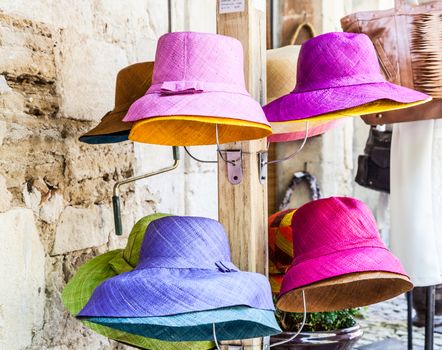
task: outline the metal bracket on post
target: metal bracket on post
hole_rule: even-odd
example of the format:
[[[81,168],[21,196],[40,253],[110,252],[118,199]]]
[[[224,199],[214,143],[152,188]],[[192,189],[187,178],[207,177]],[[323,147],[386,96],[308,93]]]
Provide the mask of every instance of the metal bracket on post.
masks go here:
[[[242,168],[242,154],[241,150],[227,150],[229,151],[225,151],[227,159],[226,163],[227,167],[227,173],[229,182],[234,185],[241,183],[243,177]]]
[[[259,179],[261,184],[265,183],[265,182],[267,179],[267,175],[268,155],[268,151],[258,152]]]

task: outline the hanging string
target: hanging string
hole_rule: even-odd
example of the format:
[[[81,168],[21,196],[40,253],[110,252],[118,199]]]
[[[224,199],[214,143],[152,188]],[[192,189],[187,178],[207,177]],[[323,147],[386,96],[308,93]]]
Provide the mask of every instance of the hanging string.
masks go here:
[[[185,146],[184,145],[184,149],[187,154],[194,160],[201,163],[218,163],[218,161],[216,160],[203,160],[198,158],[191,154],[187,147]]]
[[[303,317],[302,322],[298,330],[293,336],[286,340],[279,342],[266,346],[267,349],[270,348],[281,345],[285,344],[295,339],[302,331],[305,325],[307,316],[307,311],[305,293],[303,289],[301,292],[302,293],[303,305]],[[215,323],[213,323],[213,337],[217,350],[221,350],[219,345],[218,342],[216,335]]]
[[[222,155],[222,150],[220,149],[219,140],[218,128],[218,124],[216,124],[216,149],[220,157],[224,162],[229,163],[233,165],[235,165],[235,161],[230,161],[224,158],[223,153]],[[218,163],[218,161],[213,160],[203,160],[198,158],[191,154],[191,153],[187,147],[185,146],[184,145],[185,152],[194,160],[198,162],[205,163]]]
[[[220,157],[224,162],[229,163],[233,165],[235,165],[235,161],[230,161],[224,158],[224,157],[220,148],[219,141],[219,137],[218,124],[216,124],[216,139],[217,151]]]
[[[303,306],[303,319],[301,325],[296,333],[290,338],[286,340],[269,345],[268,348],[270,348],[281,345],[285,344],[295,339],[302,331],[305,325],[306,321],[307,314],[306,305],[306,301],[305,294],[304,290],[302,290]]]
[[[219,345],[217,340],[215,327],[215,323],[213,323],[213,337],[217,350],[221,350],[220,346]]]
[[[306,121],[305,124],[305,135],[302,143],[300,147],[293,153],[281,159],[269,161],[264,164],[265,165],[273,164],[283,162],[288,160],[296,156],[304,147],[306,143],[308,138],[308,134],[309,130],[308,121]]]

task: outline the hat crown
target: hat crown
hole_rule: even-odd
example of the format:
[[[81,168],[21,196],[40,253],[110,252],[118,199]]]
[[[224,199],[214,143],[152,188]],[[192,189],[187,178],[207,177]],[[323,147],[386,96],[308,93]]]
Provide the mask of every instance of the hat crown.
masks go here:
[[[115,97],[115,109],[122,108],[127,109],[134,101],[143,96],[152,83],[152,75],[154,64],[153,62],[143,62],[141,63],[137,63],[124,68],[118,72],[116,80]]]
[[[297,69],[297,83],[294,91],[299,92],[343,86],[386,81],[382,75],[374,47],[368,36],[364,34],[346,33],[338,32],[323,34],[306,41],[302,46],[300,52]]]
[[[153,84],[157,84],[169,81],[196,81],[229,84],[237,85],[245,88],[243,57],[243,49],[241,43],[237,40],[233,38],[221,35],[207,33],[187,32],[176,32],[163,35],[158,42],[156,54],[156,62],[153,77]]]
[[[140,259],[136,269],[151,267],[180,268],[205,268],[216,269],[216,262],[230,262],[230,250],[226,234],[222,225],[218,222],[212,219],[198,217],[168,216],[153,221],[148,227],[146,231],[140,253]]]
[[[309,202],[298,209],[293,216],[292,221],[294,260],[293,264],[297,264],[303,261],[316,258],[343,250],[365,247],[375,247],[386,248],[380,238],[375,220],[369,208],[362,202],[353,198],[347,197],[330,197]]]
[[[267,51],[267,98],[269,102],[291,92],[296,82],[296,67],[300,49],[300,45],[289,45],[284,47],[268,50]]]

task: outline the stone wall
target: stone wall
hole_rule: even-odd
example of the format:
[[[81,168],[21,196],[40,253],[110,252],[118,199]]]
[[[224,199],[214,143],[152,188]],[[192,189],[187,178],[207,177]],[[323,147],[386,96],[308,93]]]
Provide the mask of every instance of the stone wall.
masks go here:
[[[153,59],[157,38],[168,30],[167,2],[162,0],[124,1],[113,0],[49,1],[45,0],[25,1],[8,0],[0,3],[0,302],[0,349],[116,349],[119,345],[87,330],[64,310],[60,297],[63,287],[80,265],[94,256],[125,244],[125,238],[136,219],[157,210],[178,214],[194,214],[217,217],[216,170],[214,166],[202,166],[186,161],[173,174],[139,184],[121,187],[125,237],[119,238],[114,235],[111,205],[112,188],[115,181],[143,172],[160,168],[170,163],[170,148],[138,145],[128,142],[114,145],[94,146],[78,143],[78,136],[93,126],[113,106],[115,77],[118,70],[129,64]],[[215,32],[215,0],[181,1],[173,2],[172,15],[174,30],[190,29]],[[213,148],[203,148],[197,151],[202,158],[216,157]],[[203,192],[198,188],[203,183],[207,189]]]

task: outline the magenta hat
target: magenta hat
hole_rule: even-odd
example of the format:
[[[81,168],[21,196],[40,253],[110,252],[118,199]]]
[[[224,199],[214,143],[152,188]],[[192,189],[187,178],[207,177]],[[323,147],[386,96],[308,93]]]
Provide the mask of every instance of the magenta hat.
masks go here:
[[[125,122],[136,122],[128,139],[141,142],[175,146],[216,144],[215,130],[218,125],[220,143],[256,139],[265,137],[271,134],[271,128],[259,103],[252,98],[246,89],[244,75],[243,49],[241,43],[234,38],[215,34],[190,32],[176,32],[163,35],[158,42],[152,84],[145,95],[132,104],[124,119]]]
[[[400,262],[386,247],[380,238],[375,220],[369,208],[359,200],[347,197],[330,197],[309,202],[298,209],[293,216],[292,223],[294,259],[283,280],[279,299],[277,305],[282,311],[303,311],[301,291],[305,291],[308,312],[337,310],[368,305],[392,298],[411,289],[412,285]]]
[[[291,93],[273,101],[264,107],[267,118],[272,124],[297,121],[314,118],[320,120],[324,120],[390,110],[404,108],[429,101],[431,97],[420,92],[390,83],[382,75],[373,44],[365,34],[360,34],[336,32],[323,34],[306,41],[301,48],[298,63],[296,87]]]

